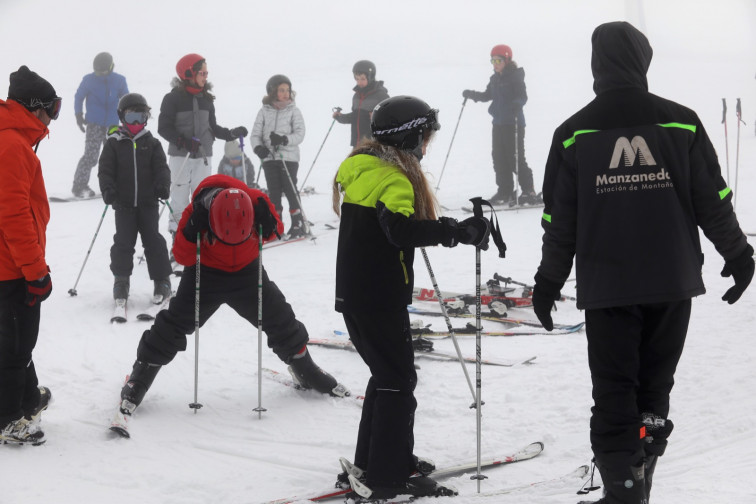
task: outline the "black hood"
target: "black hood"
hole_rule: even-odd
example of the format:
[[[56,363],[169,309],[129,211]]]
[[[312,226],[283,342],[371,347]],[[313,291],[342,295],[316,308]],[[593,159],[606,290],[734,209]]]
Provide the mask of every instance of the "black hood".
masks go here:
[[[592,43],[592,59],[591,64],[594,81],[593,89],[597,95],[612,89],[625,88],[641,88],[647,91],[648,87],[646,75],[653,55],[653,51],[645,35],[627,22],[610,22],[598,26],[594,31],[591,39]]]

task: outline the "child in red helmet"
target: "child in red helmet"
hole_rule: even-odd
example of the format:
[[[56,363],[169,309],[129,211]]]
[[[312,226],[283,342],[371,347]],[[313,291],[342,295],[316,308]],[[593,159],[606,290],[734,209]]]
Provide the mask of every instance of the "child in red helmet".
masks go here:
[[[195,316],[196,237],[201,236],[200,261],[199,326],[203,325],[222,304],[227,304],[256,327],[258,300],[258,264],[259,240],[271,241],[283,232],[283,225],[268,197],[259,190],[247,187],[242,181],[217,173],[206,178],[194,191],[192,203],[185,208],[179,225],[173,252],[178,263],[185,266],[177,291],[168,308],[159,313],[152,327],[143,333],[137,349],[137,358],[121,395],[120,413],[127,419],[141,402],[160,368],[172,361],[177,352],[186,350],[186,335],[194,331]],[[262,290],[263,306],[262,323],[268,338],[268,345],[281,360],[288,364],[292,376],[303,387],[334,395],[347,395],[348,391],[331,376],[314,363],[307,347],[308,333],[304,325],[298,320],[283,294],[263,270]]]
[[[532,171],[527,164],[524,151],[525,119],[523,112],[523,107],[527,101],[527,94],[524,79],[524,69],[519,67],[512,57],[511,47],[502,44],[494,46],[490,53],[494,71],[485,91],[463,90],[463,97],[475,101],[492,102],[489,108],[489,112],[493,118],[492,139],[492,157],[498,190],[490,199],[492,204],[537,204],[543,201],[535,194]],[[518,199],[513,181],[513,175],[517,176],[522,194]]]
[[[171,83],[172,89],[163,99],[158,120],[158,133],[169,143],[168,152],[172,183],[171,188],[171,217],[169,221],[169,231],[175,237],[180,211],[188,204],[190,195],[203,179],[211,174],[211,158],[213,154],[213,144],[216,138],[228,141],[247,136],[248,130],[242,126],[230,129],[219,126],[216,121],[214,104],[215,96],[211,94],[212,84],[208,82],[208,68],[206,60],[199,54],[192,53],[184,56],[177,62],[176,69],[177,76]]]

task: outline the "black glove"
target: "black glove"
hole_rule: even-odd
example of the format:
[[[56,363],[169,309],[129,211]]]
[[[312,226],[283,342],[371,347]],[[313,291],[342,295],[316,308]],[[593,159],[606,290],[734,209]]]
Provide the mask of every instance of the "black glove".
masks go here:
[[[254,213],[255,217],[254,221],[255,227],[255,231],[258,232],[261,225],[262,227],[262,238],[266,238],[276,231],[278,222],[275,216],[271,211],[267,203],[263,197],[258,197],[257,201],[254,205]]]
[[[242,126],[231,129],[230,131],[232,138],[228,140],[232,140],[242,138],[247,136],[248,134],[248,130],[244,127]]]
[[[76,121],[78,126],[82,132],[86,132],[85,126],[87,123],[82,112],[78,114],[76,114]]]
[[[201,233],[209,229],[209,210],[199,201],[195,201],[193,204],[193,210],[183,229],[183,234],[186,239],[192,243],[196,242],[197,233]]]
[[[182,136],[179,136],[176,143],[179,148],[186,150],[193,155],[197,154],[201,144],[200,140],[194,137],[190,140]]]
[[[468,99],[472,99],[473,101],[477,101],[475,98],[475,91],[471,90],[464,90],[462,94],[464,99],[465,98]]]
[[[52,289],[51,277],[48,272],[44,277],[34,281],[26,281],[26,294],[25,303],[29,306],[33,306],[39,302],[40,303],[48,298]]]
[[[111,188],[107,188],[109,189],[105,189],[102,193],[102,196],[104,203],[108,205],[112,205],[116,199],[117,195],[116,191]]]
[[[441,245],[448,247],[453,247],[460,243],[465,244],[469,244],[477,246],[484,250],[488,249],[489,227],[488,220],[482,217],[471,217],[459,223],[456,219],[446,217],[442,217],[438,220],[442,223],[442,234]]]
[[[284,135],[279,135],[274,132],[271,132],[270,135],[271,145],[275,147],[275,146],[284,145],[288,145],[288,137]]]
[[[254,147],[253,151],[261,160],[261,161],[270,156],[270,152],[268,148],[263,145],[259,145],[255,147]]]
[[[738,300],[749,285],[754,275],[754,258],[753,260],[754,249],[749,243],[743,253],[737,258],[726,262],[721,274],[722,278],[732,276],[736,284],[729,288],[723,296],[722,300],[732,304]]]
[[[553,321],[551,315],[551,311],[554,306],[554,301],[561,299],[561,285],[545,278],[539,272],[535,276],[535,285],[533,290],[532,301],[535,313],[542,326],[548,331],[553,331]]]
[[[155,196],[159,199],[163,200],[167,200],[170,196],[170,186],[156,186],[155,189]]]

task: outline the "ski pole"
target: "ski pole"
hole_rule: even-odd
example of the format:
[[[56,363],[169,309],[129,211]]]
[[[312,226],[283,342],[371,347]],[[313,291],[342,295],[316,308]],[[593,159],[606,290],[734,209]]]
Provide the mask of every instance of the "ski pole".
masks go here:
[[[309,223],[306,216],[302,205],[300,196],[296,186],[294,183],[287,166],[286,162],[283,158],[283,154],[279,152],[277,147],[276,151],[279,155],[282,162],[283,168],[292,189],[293,189],[295,198],[296,198],[303,221],[303,226],[305,231],[305,235],[311,235],[310,230]]]
[[[437,194],[440,187],[440,183],[443,176],[448,159],[461,119],[467,100],[468,99],[464,97],[462,106],[453,133],[450,143],[442,168],[435,190]]]
[[[246,167],[244,151],[244,137],[240,136],[239,140],[240,144],[240,149],[242,153],[242,180],[246,186],[247,184],[247,178]]]
[[[262,225],[258,225],[258,283],[258,326],[258,406],[253,410],[258,413],[258,418],[261,419],[262,412],[268,411],[262,407],[261,401],[262,391],[262,338],[263,326],[262,322],[263,308],[262,300],[263,266],[262,260],[263,246]]]
[[[482,380],[481,377],[481,332],[482,328],[481,323],[481,247],[476,245],[476,262],[475,266],[476,274],[476,367],[476,428],[477,450],[477,470],[476,475],[470,478],[477,480],[477,490],[480,494],[480,480],[488,478],[481,473],[481,404],[482,406],[481,395]],[[483,217],[482,202],[482,198],[477,197],[470,200],[473,204],[473,214],[477,217]]]
[[[200,254],[201,236],[200,232],[197,233],[196,248],[196,263],[195,286],[195,357],[194,390],[194,401],[188,405],[193,409],[195,414],[203,405],[198,402],[198,357],[199,335],[200,303],[200,279],[201,259]]]
[[[332,129],[332,128],[336,121],[334,117],[322,143],[321,144],[319,149],[316,154],[315,158],[314,158],[310,167],[302,183],[301,182],[301,187],[304,188],[307,180],[317,160],[328,137]],[[332,111],[339,111],[342,109],[339,107],[335,107]]]
[[[514,152],[515,180],[515,204],[519,204],[517,196],[517,187],[520,186],[520,194],[522,194],[522,188],[520,184],[519,175],[519,142],[518,119],[515,114],[514,121]]]
[[[740,124],[747,124],[742,120],[741,99],[737,97],[736,106],[737,130],[735,170],[735,181],[733,189],[733,209],[736,210],[736,202],[738,181],[739,163],[739,154]]]
[[[77,296],[77,292],[76,288],[83,272],[85,266],[99,232],[109,205],[106,204],[92,240],[86,254],[82,265],[74,286],[67,292],[71,296]]]
[[[425,247],[420,248],[437,297],[449,332],[451,336],[459,361],[461,365],[467,382],[473,397],[473,401],[477,401],[476,395],[473,388],[464,359],[461,353],[456,336],[446,309],[446,305],[444,304],[442,295],[429,260]],[[477,403],[476,404],[470,407],[475,407]]]
[[[723,109],[722,118],[722,124],[724,125],[725,145],[726,160],[727,176],[727,183],[729,187],[729,178],[730,174],[729,163],[729,158],[728,135],[726,119],[727,108],[726,103],[726,99],[722,98]]]

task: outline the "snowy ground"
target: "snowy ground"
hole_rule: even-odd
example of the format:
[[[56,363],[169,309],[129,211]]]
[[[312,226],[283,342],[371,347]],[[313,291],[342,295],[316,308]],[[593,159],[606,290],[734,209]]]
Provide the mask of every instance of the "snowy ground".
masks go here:
[[[108,5],[90,0],[70,2],[3,0],[0,18],[1,76],[25,63],[51,81],[65,101],[63,112],[39,150],[50,195],[66,195],[84,142],[73,118],[73,93],[96,52],[110,50],[133,91],[144,94],[157,112],[178,58],[189,51],[205,55],[217,95],[217,121],[224,126],[251,125],[270,74],[289,74],[308,125],[300,173],[306,173],[331,124],[330,109],[350,106],[351,66],[357,59],[372,58],[392,95],[414,93],[440,109],[443,126],[424,165],[437,181],[460,110],[462,88],[483,89],[491,72],[487,54],[493,44],[508,43],[525,71],[528,89],[526,150],[538,185],[554,127],[592,98],[589,41],[592,29],[601,22],[628,18],[644,26],[656,53],[649,73],[650,90],[696,109],[725,163],[720,98],[727,97],[732,187],[736,155],[735,98],[742,98],[745,124],[741,133],[737,209],[744,230],[755,232],[756,86],[754,80],[756,5],[750,0],[643,2],[624,1],[437,2],[389,0],[376,4],[339,1],[277,4],[177,1]],[[109,325],[112,279],[108,266],[114,223],[108,213],[73,298],[65,292],[74,285],[104,206],[100,201],[53,204],[47,247],[55,291],[43,306],[42,325],[35,361],[42,382],[52,389],[55,402],[42,418],[48,441],[43,447],[0,447],[1,503],[256,503],[329,485],[338,471],[338,456],[352,457],[360,410],[351,403],[302,393],[264,379],[262,402],[267,411],[257,419],[257,332],[228,309],[223,309],[201,329],[199,398],[205,407],[195,414],[187,406],[193,397],[194,343],[161,372],[134,419],[131,440],[113,438],[107,429],[124,375],[130,371],[140,334],[150,325],[135,321],[119,326]],[[730,307],[719,299],[732,280],[719,278],[722,261],[705,240],[707,295],[696,299],[686,349],[678,369],[670,416],[677,427],[655,476],[654,503],[755,502],[756,406],[751,387],[756,350],[753,340],[755,290]],[[491,491],[564,474],[589,461],[588,424],[591,402],[584,333],[571,335],[483,339],[483,356],[511,359],[538,356],[534,365],[515,368],[483,368],[483,456],[501,456],[538,439],[547,448],[538,459],[490,471],[481,490]],[[316,241],[272,249],[263,257],[270,276],[278,283],[313,337],[328,337],[344,324],[332,309],[336,231],[323,231],[325,223],[334,223],[329,191],[335,169],[348,151],[348,126],[335,125],[308,182],[319,191],[302,202],[320,237]],[[470,392],[458,364],[422,360],[417,392],[416,449],[441,465],[476,457],[475,419]],[[459,208],[469,197],[494,193],[490,156],[490,122],[486,104],[467,104],[438,194],[445,207]],[[509,251],[504,261],[491,252],[483,254],[483,279],[497,273],[530,282],[540,259],[540,212],[533,210],[499,214]],[[581,481],[494,497],[475,497],[475,483],[466,476],[450,480],[462,494],[455,502],[575,503]],[[428,250],[441,289],[474,291],[474,251],[462,248]],[[315,347],[315,360],[358,394],[369,377],[357,354]],[[132,278],[132,315],[147,303],[152,290],[144,265],[137,265]],[[561,303],[556,322],[580,321],[583,315],[570,305]],[[264,347],[262,365],[284,372],[285,366]],[[417,285],[431,287],[421,257],[417,255]],[[468,337],[460,341],[464,354],[474,355],[474,342]],[[436,347],[452,350],[451,341],[438,341]],[[442,319],[425,319],[442,329]]]

